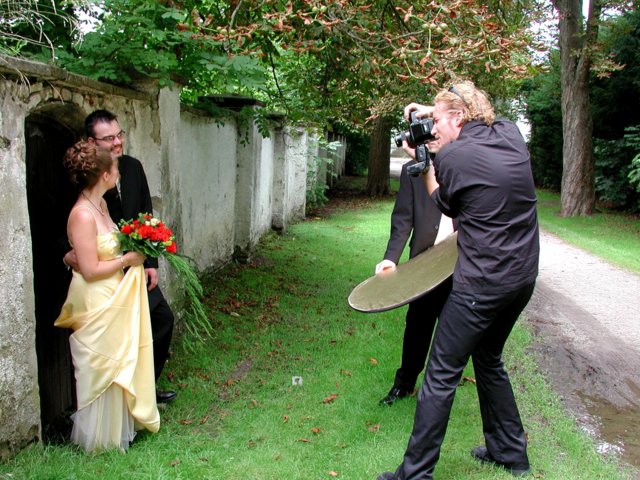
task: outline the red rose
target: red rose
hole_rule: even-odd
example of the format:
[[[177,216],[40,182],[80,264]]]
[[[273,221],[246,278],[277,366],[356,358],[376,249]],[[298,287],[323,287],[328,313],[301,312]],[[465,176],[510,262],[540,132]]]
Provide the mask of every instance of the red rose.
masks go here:
[[[171,241],[173,242],[171,244],[167,246],[165,250],[170,253],[174,253],[174,255],[177,251],[177,246],[176,242]]]
[[[141,225],[138,229],[137,231],[141,238],[145,239],[149,239],[153,233],[153,227],[145,225]]]
[[[121,227],[121,232],[125,234],[126,235],[130,235],[133,231],[133,227],[129,224],[126,224]]]
[[[151,241],[160,241],[160,237],[158,229],[154,228],[151,232],[149,237]]]
[[[172,234],[171,230],[165,227],[159,229],[158,234],[160,238],[161,241],[167,241],[171,239]]]
[[[150,234],[150,240],[155,241],[160,241],[164,242],[169,240],[171,235],[169,230],[165,228],[161,228],[158,227],[154,228]]]

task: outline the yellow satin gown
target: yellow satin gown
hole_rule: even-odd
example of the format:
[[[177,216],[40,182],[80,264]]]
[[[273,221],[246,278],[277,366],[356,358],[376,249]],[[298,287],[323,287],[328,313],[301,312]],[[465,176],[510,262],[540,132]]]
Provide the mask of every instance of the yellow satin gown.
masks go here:
[[[74,423],[71,438],[73,443],[81,446],[88,452],[116,448],[126,451],[138,430],[146,429],[152,432],[158,432],[160,421],[156,402],[151,329],[144,266],[130,267],[125,274],[119,271],[107,278],[89,282],[78,272],[74,271],[67,298],[54,325],[63,328],[71,328],[70,345],[75,372],[78,411],[72,416]],[[121,254],[116,231],[97,235],[98,256],[100,260],[113,260]]]

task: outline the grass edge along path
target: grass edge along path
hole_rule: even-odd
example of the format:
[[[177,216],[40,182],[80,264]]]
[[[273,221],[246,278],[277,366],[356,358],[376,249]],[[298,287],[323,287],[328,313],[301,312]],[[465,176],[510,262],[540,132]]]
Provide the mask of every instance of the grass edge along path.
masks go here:
[[[574,217],[563,217],[559,216],[560,208],[560,194],[544,190],[538,190],[538,210],[540,226],[546,231],[555,235],[567,242],[601,258],[623,269],[640,275],[640,215],[633,216],[625,213],[599,208],[594,215]]]
[[[196,352],[185,351],[177,341],[162,386],[177,389],[180,397],[161,412],[163,426],[157,435],[141,434],[126,455],[113,452],[87,456],[71,446],[33,444],[0,467],[0,479],[91,479],[95,478],[256,480],[375,479],[380,472],[393,469],[400,463],[410,435],[416,399],[410,398],[388,408],[376,404],[390,387],[400,356],[405,309],[376,314],[363,314],[349,309],[346,299],[353,286],[368,277],[383,253],[388,235],[391,199],[342,201],[330,215],[318,214],[293,227],[284,235],[269,234],[261,243],[253,261],[247,265],[230,265],[207,279],[207,300],[215,330],[213,338]],[[597,455],[592,441],[578,430],[538,371],[528,347],[533,340],[525,322],[520,321],[507,344],[505,358],[529,439],[529,453],[535,478],[562,480],[632,478],[614,458]],[[472,368],[468,367],[458,391],[435,478],[484,480],[513,478],[502,470],[480,465],[469,457],[469,450],[483,441]]]

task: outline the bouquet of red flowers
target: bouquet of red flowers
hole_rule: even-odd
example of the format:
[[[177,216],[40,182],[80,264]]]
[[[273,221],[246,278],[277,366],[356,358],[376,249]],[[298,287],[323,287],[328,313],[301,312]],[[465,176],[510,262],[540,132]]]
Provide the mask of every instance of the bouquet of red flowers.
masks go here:
[[[160,220],[149,213],[140,213],[137,218],[129,221],[121,220],[119,224],[119,238],[122,251],[135,251],[154,258],[161,256],[165,257],[169,264],[174,268],[184,287],[188,305],[186,313],[187,320],[186,325],[188,330],[200,340],[203,340],[200,334],[202,330],[209,336],[211,332],[211,326],[201,300],[203,289],[195,271],[188,258],[177,253],[177,246],[173,232]]]
[[[147,213],[140,213],[137,219],[128,221],[122,220],[120,223],[120,243],[123,251],[137,251],[151,257],[158,257],[162,255],[178,253],[173,233],[163,222]]]

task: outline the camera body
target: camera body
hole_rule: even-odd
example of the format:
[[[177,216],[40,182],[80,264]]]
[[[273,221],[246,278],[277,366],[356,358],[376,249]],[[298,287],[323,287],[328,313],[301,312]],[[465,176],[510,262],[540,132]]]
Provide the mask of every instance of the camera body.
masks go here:
[[[394,139],[396,146],[401,147],[403,143],[403,140],[406,140],[409,146],[413,148],[434,138],[434,137],[431,133],[433,126],[433,118],[418,118],[416,110],[410,113],[410,120],[409,129],[395,136]]]
[[[405,139],[409,146],[415,149],[417,163],[407,167],[407,173],[411,176],[416,176],[427,173],[431,164],[425,143],[435,138],[431,133],[433,126],[433,118],[418,118],[416,110],[410,113],[410,122],[408,130],[395,136],[394,139],[396,146],[401,147]]]

